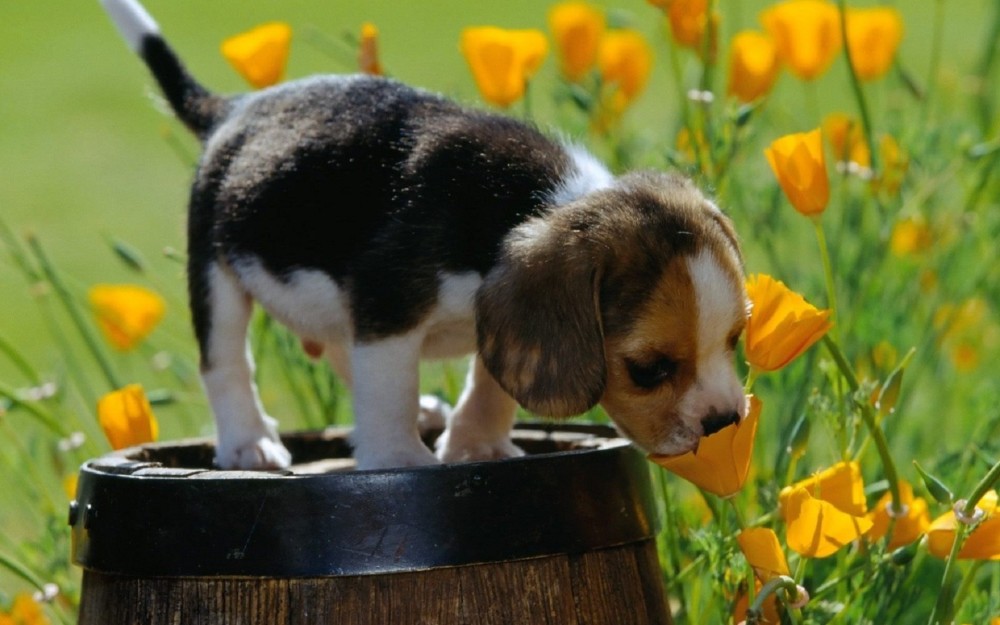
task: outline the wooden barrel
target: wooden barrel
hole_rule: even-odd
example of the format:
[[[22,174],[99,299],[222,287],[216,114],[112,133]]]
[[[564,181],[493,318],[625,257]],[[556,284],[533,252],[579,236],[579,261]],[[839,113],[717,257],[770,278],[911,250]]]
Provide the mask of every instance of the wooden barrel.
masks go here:
[[[670,623],[654,541],[655,513],[645,458],[609,429],[596,427],[519,426],[513,437],[528,455],[503,461],[379,471],[353,471],[345,430],[292,434],[282,438],[297,462],[290,471],[253,473],[213,470],[211,442],[195,441],[150,445],[118,452],[86,463],[81,469],[77,498],[70,506],[74,562],[84,567],[79,625],[300,625],[616,624],[635,625]]]

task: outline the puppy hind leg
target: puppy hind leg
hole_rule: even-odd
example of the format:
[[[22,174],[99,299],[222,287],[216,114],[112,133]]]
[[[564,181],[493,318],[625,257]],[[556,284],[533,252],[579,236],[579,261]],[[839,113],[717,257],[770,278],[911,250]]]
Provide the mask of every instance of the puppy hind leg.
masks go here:
[[[524,455],[523,451],[511,442],[510,433],[514,424],[517,405],[516,401],[502,389],[485,367],[480,357],[476,355],[471,364],[465,387],[454,410],[448,420],[447,428],[436,443],[437,457],[444,462],[463,462],[493,460]]]
[[[252,311],[251,300],[228,270],[213,264],[207,271],[206,319],[196,320],[202,352],[202,380],[215,417],[217,432],[216,462],[220,467],[228,469],[274,469],[287,467],[291,462],[290,454],[281,443],[277,433],[275,420],[265,414],[253,379],[254,365],[247,342],[247,329]]]
[[[350,354],[355,420],[355,428],[352,439],[358,469],[376,469],[437,464],[438,460],[422,442],[417,426],[419,403],[419,353],[423,338],[419,333],[410,333],[354,345]]]

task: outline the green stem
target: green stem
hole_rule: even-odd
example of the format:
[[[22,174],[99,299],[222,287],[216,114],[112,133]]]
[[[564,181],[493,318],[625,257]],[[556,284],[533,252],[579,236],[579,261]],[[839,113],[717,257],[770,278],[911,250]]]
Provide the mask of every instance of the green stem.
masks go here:
[[[836,286],[828,247],[825,234],[820,217],[817,216],[812,219],[816,234],[822,262],[827,293],[828,307],[831,311],[831,315],[836,322],[839,323],[839,318],[837,312]],[[837,326],[835,325],[832,331],[837,332]]]
[[[847,35],[847,13],[846,0],[837,0],[840,14],[840,26],[844,52],[847,62],[851,86],[857,103],[862,124],[862,129],[870,157],[871,169],[878,172],[877,155],[873,138],[871,118],[860,80],[854,66]]]
[[[68,433],[60,422],[53,415],[37,406],[32,402],[23,401],[14,390],[0,383],[0,396],[5,398],[12,403],[13,406],[21,407],[32,415],[42,424],[57,436],[64,437],[68,435]]]
[[[777,576],[765,582],[755,597],[747,612],[747,624],[751,625],[758,622],[763,610],[763,604],[767,597],[775,593],[777,590],[782,589],[787,593],[787,598],[792,602],[796,601],[799,597],[798,585],[795,580],[787,576]]]
[[[952,620],[954,604],[954,595],[951,588],[958,555],[968,527],[965,523],[956,522],[955,535],[951,550],[947,558],[937,601],[928,621],[929,625],[950,625]]]
[[[15,575],[33,586],[39,590],[44,590],[44,582],[27,568],[13,560],[12,558],[0,553],[0,567],[7,569]]]
[[[971,516],[975,511],[976,505],[982,498],[1000,479],[1000,462],[997,462],[984,477],[975,487],[971,496],[967,500],[964,510],[965,516]]]
[[[899,511],[903,510],[898,481],[898,474],[887,443],[884,433],[876,421],[876,416],[873,408],[869,402],[855,400],[864,421],[870,432],[881,460],[890,491],[892,510]],[[837,344],[830,336],[826,334],[823,338],[824,343],[849,386],[852,394],[856,394],[860,387],[856,375]]]
[[[942,56],[943,27],[945,22],[944,0],[936,0],[930,45],[930,61],[925,86],[924,97],[921,105],[920,118],[920,127],[926,127],[936,85]]]
[[[91,327],[87,323],[74,303],[71,294],[56,272],[53,266],[38,241],[35,237],[29,237],[28,244],[45,277],[52,286],[74,325],[79,332],[106,379],[112,389],[117,389],[123,386],[105,354]]]
[[[960,584],[958,589],[954,595],[952,607],[952,614],[956,613],[960,610],[962,605],[972,586],[976,576],[980,568],[985,562],[981,560],[976,560],[972,565]]]

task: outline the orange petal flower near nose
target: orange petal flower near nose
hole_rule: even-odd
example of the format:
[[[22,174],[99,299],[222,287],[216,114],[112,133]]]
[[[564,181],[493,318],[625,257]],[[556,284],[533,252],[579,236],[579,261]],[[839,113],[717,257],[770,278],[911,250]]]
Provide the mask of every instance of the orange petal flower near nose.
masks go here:
[[[221,46],[221,53],[237,71],[254,87],[258,89],[274,85],[282,80],[289,52],[292,30],[288,24],[280,22],[271,22],[226,39]]]
[[[111,285],[105,284],[92,287],[88,294],[91,307],[100,329],[110,344],[118,350],[127,351],[139,344],[158,324],[165,314],[165,303],[162,297],[153,291],[137,285]]]
[[[618,86],[625,99],[626,104],[632,102],[645,87],[652,67],[652,53],[649,45],[638,31],[625,29],[609,32],[602,40],[598,54],[598,63],[601,75],[605,83],[611,83]]]
[[[732,496],[740,490],[747,478],[762,403],[751,395],[749,414],[739,423],[730,425],[711,435],[702,438],[697,450],[676,456],[651,455],[649,459],[701,488],[722,497]]]
[[[363,73],[371,75],[383,75],[384,71],[379,60],[378,49],[378,29],[374,24],[366,22],[362,26],[358,54],[358,68]]]
[[[826,71],[840,50],[841,42],[839,12],[835,6],[821,0],[786,0],[764,11],[760,16],[761,21],[776,43],[779,55],[793,74],[804,80],[813,80]]]
[[[997,511],[998,496],[995,489],[987,492],[977,505],[985,514],[985,519],[977,525],[967,536],[957,555],[958,559],[985,560],[1000,560],[1000,515]],[[952,550],[958,522],[953,511],[949,511],[931,522],[927,531],[928,549],[932,555],[941,558],[947,558]]]
[[[874,7],[865,9],[848,9],[846,16],[847,43],[854,69],[858,77],[863,80],[871,80],[879,78],[885,74],[891,66],[903,35],[903,22],[898,10],[888,7]]]
[[[745,343],[747,360],[753,368],[759,371],[773,371],[784,367],[820,339],[833,326],[829,319],[830,311],[818,309],[810,304],[799,294],[792,291],[781,282],[765,274],[758,274],[750,277],[747,283],[747,292],[752,306],[746,330]]]
[[[775,83],[780,69],[780,65],[775,45],[769,37],[754,31],[742,31],[733,37],[730,47],[730,59],[727,92],[743,102],[751,102],[767,94]]]
[[[586,3],[570,1],[555,5],[550,11],[548,16],[550,29],[553,35],[559,59],[561,73],[571,82],[579,82],[595,64],[601,38],[605,30],[605,17],[601,11]]]
[[[740,532],[737,538],[738,543],[748,562],[754,570],[758,578],[765,582],[774,577],[784,575],[790,575],[789,567],[780,543],[774,531],[768,528],[749,528]]]
[[[142,387],[137,384],[132,384],[103,396],[99,401],[97,409],[99,422],[113,449],[117,449],[155,441],[158,436],[158,424],[148,399]]]
[[[548,50],[548,42],[539,30],[510,30],[493,27],[473,27],[463,30],[461,37],[461,50],[469,65],[478,88],[484,99],[497,106],[506,107],[523,97],[528,81],[540,66]]]
[[[774,141],[765,150],[765,155],[785,195],[797,211],[806,216],[819,215],[824,211],[829,200],[829,179],[826,171],[821,132],[818,128],[809,132],[786,135]]]

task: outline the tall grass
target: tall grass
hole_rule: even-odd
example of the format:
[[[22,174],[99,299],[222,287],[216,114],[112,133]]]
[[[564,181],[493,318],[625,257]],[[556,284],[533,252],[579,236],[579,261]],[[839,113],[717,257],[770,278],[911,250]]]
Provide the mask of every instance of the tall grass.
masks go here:
[[[715,55],[705,37],[694,47],[681,46],[655,6],[603,10],[610,28],[638,27],[651,45],[655,80],[623,109],[608,109],[614,81],[594,68],[577,84],[560,77],[551,58],[509,113],[575,136],[619,171],[634,167],[680,169],[708,189],[735,222],[744,246],[748,272],[775,275],[815,304],[836,309],[829,338],[780,371],[756,376],[753,391],[764,403],[749,479],[735,496],[724,500],[651,465],[662,515],[661,561],[675,619],[681,623],[729,623],[739,595],[775,592],[786,606],[801,585],[811,597],[803,607],[780,609],[783,623],[985,623],[1000,616],[1000,569],[994,560],[958,558],[967,527],[943,558],[933,554],[927,536],[890,549],[886,538],[862,537],[827,557],[806,556],[789,547],[787,523],[780,502],[782,489],[842,461],[858,461],[868,509],[895,486],[888,481],[894,470],[929,506],[929,519],[945,515],[959,499],[977,499],[989,488],[1000,453],[1000,324],[1000,272],[993,253],[1000,234],[1000,93],[997,64],[1000,5],[982,3],[960,46],[945,41],[944,28],[965,5],[941,1],[898,4],[908,32],[889,72],[875,81],[858,81],[842,51],[826,73],[809,83],[784,72],[767,95],[748,105],[726,95],[729,39],[739,28],[761,28],[756,13],[740,3],[708,2],[720,15]],[[48,621],[72,623],[79,594],[79,574],[70,564],[65,512],[78,464],[109,449],[94,413],[98,398],[124,384],[142,382],[168,437],[210,434],[212,424],[200,389],[180,291],[182,252],[151,259],[117,238],[114,227],[86,253],[118,266],[115,281],[128,280],[166,294],[167,322],[129,352],[116,351],[101,335],[87,298],[91,286],[72,263],[55,262],[46,229],[28,235],[0,219],[0,251],[18,286],[6,297],[33,302],[39,336],[0,335],[0,431],[0,589],[0,614],[14,611],[15,596],[35,593]],[[261,313],[251,327],[265,401],[287,430],[350,422],[349,397],[327,369],[303,356],[297,339]],[[872,161],[838,168],[830,145],[826,146],[831,195],[822,216],[813,221],[796,213],[783,194],[762,153],[778,137],[819,127],[827,115],[841,112],[856,120]],[[758,589],[736,537],[748,526],[774,529],[791,570]],[[303,29],[298,44],[326,56],[334,71],[349,70],[353,45],[323,31]],[[165,121],[167,141],[159,140],[155,123],[147,138],[189,172],[193,148],[175,124]],[[462,362],[429,367],[423,389],[455,400],[460,384]],[[893,397],[894,410],[877,411],[869,400],[887,388]],[[536,13],[531,24],[510,15],[502,26],[547,28]],[[878,150],[884,135],[899,145],[899,156]],[[447,84],[472,85],[465,75]],[[458,59],[457,38],[447,48]]]

